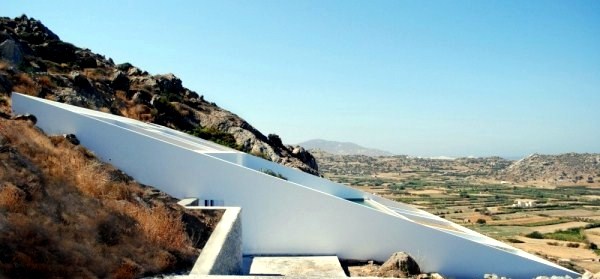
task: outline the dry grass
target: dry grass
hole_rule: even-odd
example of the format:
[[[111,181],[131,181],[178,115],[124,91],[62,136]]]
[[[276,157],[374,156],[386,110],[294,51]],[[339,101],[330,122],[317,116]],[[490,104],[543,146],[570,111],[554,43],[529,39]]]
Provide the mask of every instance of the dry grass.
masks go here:
[[[0,59],[0,70],[5,70],[9,68],[10,68],[10,66],[9,62]]]
[[[104,81],[108,79],[108,74],[106,70],[102,68],[87,68],[83,69],[83,75],[90,80],[95,81]]]
[[[55,88],[56,86],[56,85],[48,75],[43,75],[39,77],[38,78],[37,80],[39,85],[44,88]]]
[[[558,259],[565,258],[573,260],[583,260],[596,259],[597,255],[591,250],[583,247],[576,248],[572,248],[567,246],[570,242],[564,241],[552,241],[553,245],[548,245],[548,239],[534,239],[523,237],[518,237],[516,238],[524,242],[522,243],[512,243],[511,245],[524,250],[531,253],[541,253],[550,257],[556,258]]]
[[[0,187],[0,207],[4,207],[6,209],[10,212],[23,212],[25,205],[25,199],[26,193],[22,190],[12,184],[12,183],[8,182]]]
[[[126,117],[139,120],[146,122],[151,122],[154,118],[152,115],[152,110],[148,106],[141,104],[133,104],[129,101],[125,101],[128,103],[121,111],[122,115]]]
[[[59,277],[63,276],[88,278],[92,277],[133,278],[172,271],[191,266],[199,251],[194,246],[182,220],[184,212],[181,208],[162,201],[145,199],[143,187],[130,180],[115,177],[115,169],[96,160],[90,152],[79,146],[74,146],[61,137],[48,137],[25,121],[0,119],[0,155],[0,252],[0,277],[5,276],[16,278]]]
[[[14,77],[13,82],[13,86],[12,91],[21,93],[33,96],[38,96],[40,91],[39,87],[36,83],[28,74],[24,73],[19,73]]]
[[[184,234],[174,234],[173,232],[180,232],[185,231],[185,227],[181,221],[181,215],[169,210],[164,206],[157,206],[153,208],[147,208],[136,206],[130,203],[115,203],[113,206],[121,209],[121,211],[132,217],[137,221],[137,225],[139,228],[148,238],[152,242],[156,245],[163,247],[167,247],[171,249],[183,249],[190,246],[190,239]]]

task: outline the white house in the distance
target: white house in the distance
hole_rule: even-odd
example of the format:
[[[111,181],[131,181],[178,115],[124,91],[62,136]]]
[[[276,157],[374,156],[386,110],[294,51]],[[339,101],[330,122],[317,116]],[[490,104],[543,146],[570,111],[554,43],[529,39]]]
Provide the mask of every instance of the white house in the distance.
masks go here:
[[[535,200],[527,199],[517,199],[513,205],[512,206],[512,207],[523,208],[531,208],[536,206],[536,202]]]
[[[102,160],[116,166],[142,183],[154,186],[177,198],[194,197],[221,205],[242,207],[243,252],[247,255],[334,255],[346,259],[369,259],[384,261],[394,252],[403,251],[413,256],[424,272],[438,272],[449,278],[482,278],[483,274],[492,273],[513,278],[530,278],[540,275],[568,275],[577,277],[577,273],[525,252],[408,205],[392,201],[222,146],[164,127],[29,96],[12,93],[13,112],[20,114],[33,113],[38,119],[37,125],[48,134],[75,134],[82,144],[91,150]],[[285,180],[266,174],[265,169],[288,178]]]

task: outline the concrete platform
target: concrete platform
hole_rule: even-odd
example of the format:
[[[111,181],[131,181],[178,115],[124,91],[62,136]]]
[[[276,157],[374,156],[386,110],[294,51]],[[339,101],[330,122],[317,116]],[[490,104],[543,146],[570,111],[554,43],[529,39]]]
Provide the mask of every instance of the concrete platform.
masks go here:
[[[244,274],[258,276],[285,276],[318,277],[336,278],[347,277],[341,265],[337,256],[244,256],[243,267]]]

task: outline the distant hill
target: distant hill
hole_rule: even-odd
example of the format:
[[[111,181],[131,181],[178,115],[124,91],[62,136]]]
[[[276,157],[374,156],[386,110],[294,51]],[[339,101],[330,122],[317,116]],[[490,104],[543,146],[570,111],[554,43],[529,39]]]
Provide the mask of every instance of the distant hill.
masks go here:
[[[533,154],[515,162],[499,173],[499,177],[504,180],[519,182],[530,182],[535,181],[561,185],[562,184],[589,184],[597,182],[600,178],[600,154],[576,153],[565,153],[567,154],[550,155]]]
[[[545,186],[567,186],[571,185],[600,186],[600,154],[578,153],[570,153],[555,155],[549,155],[533,154],[516,161],[497,157],[472,158],[468,157],[458,158],[432,158],[412,157],[404,155],[386,156],[375,157],[362,155],[338,155],[316,149],[311,152],[317,160],[320,169],[324,175],[336,175],[357,176],[387,174],[386,177],[397,177],[416,172],[425,172],[442,176],[463,177],[472,180],[482,179],[488,182],[492,181]]]
[[[389,152],[371,148],[364,147],[354,143],[348,142],[343,142],[331,141],[320,139],[313,139],[298,144],[306,149],[311,150],[319,150],[336,155],[362,155],[375,157],[380,156],[392,156],[393,154]]]

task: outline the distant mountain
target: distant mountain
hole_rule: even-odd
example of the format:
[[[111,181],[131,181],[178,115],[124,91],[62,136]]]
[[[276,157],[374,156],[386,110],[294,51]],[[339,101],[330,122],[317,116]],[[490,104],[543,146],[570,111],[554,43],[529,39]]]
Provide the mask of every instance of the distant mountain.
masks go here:
[[[343,142],[331,141],[320,139],[313,139],[298,144],[306,149],[311,150],[320,150],[336,155],[362,155],[375,157],[380,156],[392,156],[393,154],[389,152],[371,148],[364,147],[354,143],[348,142]]]

